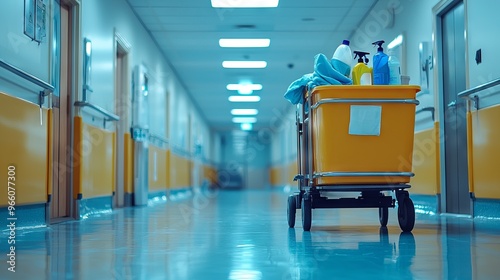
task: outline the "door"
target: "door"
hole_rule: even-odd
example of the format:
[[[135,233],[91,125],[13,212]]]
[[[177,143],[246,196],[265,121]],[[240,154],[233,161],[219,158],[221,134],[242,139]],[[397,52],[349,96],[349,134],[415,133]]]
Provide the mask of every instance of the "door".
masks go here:
[[[124,188],[125,180],[125,167],[124,163],[125,143],[124,136],[127,131],[127,122],[130,109],[127,99],[127,94],[128,90],[127,86],[128,82],[127,78],[128,68],[128,50],[129,48],[126,43],[122,41],[120,36],[116,36],[115,78],[115,111],[121,119],[117,122],[116,131],[115,144],[117,149],[115,161],[116,161],[116,166],[115,181],[116,183],[113,203],[115,208],[123,207],[125,202],[125,186]]]
[[[148,85],[149,77],[147,73],[147,69],[142,65],[135,66],[132,95],[132,137],[134,141],[133,157],[134,161],[134,195],[133,200],[135,206],[147,205],[148,201],[149,184],[148,177],[149,173],[148,169],[149,157],[149,108],[148,97],[149,87]]]
[[[446,184],[445,185],[446,213],[463,214],[471,215],[471,210],[468,180],[467,139],[466,112],[466,104],[465,100],[457,97],[457,94],[466,89],[466,68],[465,41],[464,6],[463,2],[459,2],[441,16],[442,36],[443,72],[443,90],[445,149],[445,162],[446,166],[445,175]]]
[[[70,7],[65,5],[61,5],[60,12],[60,73],[59,92],[55,91],[52,104],[53,110],[53,167],[52,194],[50,214],[51,222],[56,222],[59,220],[70,217],[70,212],[71,194],[70,190],[71,166],[69,159],[71,150],[70,131],[70,127],[71,81],[72,68],[71,61],[71,51],[72,47],[71,42],[71,18]]]

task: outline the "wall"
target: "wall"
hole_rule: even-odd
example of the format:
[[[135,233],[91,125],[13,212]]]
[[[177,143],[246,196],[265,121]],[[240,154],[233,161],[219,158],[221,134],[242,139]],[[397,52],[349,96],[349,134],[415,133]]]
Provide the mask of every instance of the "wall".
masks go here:
[[[281,120],[280,126],[273,130],[272,145],[272,151],[270,171],[271,185],[275,187],[279,187],[296,184],[293,180],[294,176],[298,174],[297,161],[297,134],[295,120],[296,122],[296,107],[290,104],[290,108],[286,111],[282,112],[283,116]]]
[[[47,7],[47,36],[43,38],[40,44],[34,41],[23,33],[24,19],[24,1],[12,0],[6,0],[1,2],[0,17],[2,20],[0,27],[0,59],[19,68],[44,81],[50,82],[49,62],[50,60],[49,52],[50,18],[51,1],[43,0]],[[24,81],[0,68],[0,90],[11,95],[17,96],[32,102],[37,103],[37,96],[33,94],[39,91],[37,87]]]
[[[472,172],[471,189],[477,199],[500,199],[500,179],[497,166],[500,155],[500,147],[498,123],[500,110],[500,86],[496,86],[478,93],[479,99],[479,110],[471,106],[471,120],[468,127],[472,137],[472,150],[469,154],[472,159]],[[496,11],[500,8],[500,3],[483,0],[469,1],[465,4],[467,9],[468,63],[468,86],[471,88],[485,83],[500,78],[500,71],[495,54],[500,46],[500,39],[496,36],[492,36],[495,32],[496,25],[491,20],[497,17]],[[481,214],[499,216],[493,210],[498,208],[498,206],[488,205],[484,206],[492,211],[486,213],[476,206],[476,213]],[[477,64],[475,60],[476,52],[480,48],[482,53],[482,63]]]
[[[4,192],[0,197],[0,207],[8,206],[7,193],[8,171],[11,166],[15,169],[12,177],[9,181],[15,193],[15,200],[17,205],[24,205],[42,203],[47,202],[47,193],[49,186],[48,182],[49,178],[48,174],[49,166],[48,148],[49,140],[48,134],[50,129],[47,121],[42,125],[40,125],[39,116],[39,107],[36,105],[0,92],[0,135],[0,146],[2,150],[0,160],[0,178],[5,185]],[[44,109],[43,114],[44,121],[48,119],[48,112]]]
[[[90,96],[89,101],[107,110],[125,116],[129,121],[127,125],[131,125],[130,111],[131,95],[127,99],[127,108],[115,108],[114,93],[114,84],[109,82],[114,80],[113,66],[115,57],[114,36],[116,31],[130,46],[128,72],[130,76],[135,66],[141,64],[146,67],[149,77],[149,92],[148,96],[149,116],[149,132],[167,141],[167,146],[154,144],[150,145],[150,166],[157,169],[155,174],[150,168],[149,188],[151,192],[166,191],[169,187],[178,189],[191,187],[195,145],[201,146],[203,155],[197,155],[204,160],[209,160],[211,156],[210,149],[213,136],[203,118],[198,112],[182,83],[175,75],[168,62],[132,11],[125,0],[100,1],[94,0],[82,3],[83,12],[82,23],[82,37],[90,39],[93,47],[92,68],[91,78],[93,91]],[[87,112],[82,112],[84,122],[98,126],[103,122]],[[126,182],[127,192],[133,191],[128,179]],[[153,161],[156,152],[156,163]],[[168,164],[172,170],[167,170]],[[130,170],[130,165],[125,167]]]
[[[115,132],[104,130],[82,122],[81,117],[76,117],[74,122],[75,126],[74,148],[74,167],[76,171],[73,182],[75,191],[74,192],[75,196],[85,199],[98,197],[109,196],[113,193],[115,175],[114,160],[116,151],[114,146],[115,140]]]
[[[213,173],[216,156],[211,151],[221,145],[211,142],[217,139],[197,110],[183,84],[175,75],[168,62],[134,14],[125,0],[111,0],[107,1],[87,0],[81,2],[81,17],[76,17],[81,37],[75,39],[82,46],[76,45],[75,64],[79,68],[82,62],[83,38],[92,40],[92,67],[90,78],[92,90],[87,101],[119,115],[127,120],[126,127],[131,126],[131,93],[127,92],[125,105],[115,106],[115,62],[116,58],[115,35],[119,34],[130,47],[126,77],[131,77],[133,68],[140,63],[147,68],[150,78],[149,112],[150,132],[166,140],[169,145],[159,146],[152,145],[151,160],[156,159],[157,172],[151,175],[151,191],[167,190],[172,184],[179,188],[190,188],[195,147],[201,147],[197,160],[202,162],[199,181]],[[2,158],[1,165],[19,164],[19,180],[24,186],[16,198],[19,204],[40,204],[42,208],[35,210],[45,220],[45,204],[51,191],[50,181],[52,170],[50,154],[51,150],[50,110],[42,110],[44,124],[40,126],[39,107],[33,103],[37,102],[39,88],[0,68],[0,91],[7,94],[1,94],[0,134],[13,136],[12,138],[2,137],[2,155],[8,150],[18,152]],[[74,155],[72,164],[74,199],[107,198],[105,207],[110,207],[110,199],[115,189],[116,153],[124,153],[124,187],[126,193],[133,193],[133,143],[128,132],[116,136],[114,123],[103,124],[102,116],[88,109],[74,109],[72,144]],[[57,68],[51,30],[55,27],[54,10],[57,6],[53,0],[44,0],[47,7],[47,36],[40,44],[34,42],[23,34],[24,1],[7,0],[0,3],[0,14],[4,23],[0,26],[0,59],[9,63],[43,80],[56,85],[59,79],[52,74]],[[77,68],[76,81],[81,84],[76,86],[71,101],[82,100],[81,70]],[[172,179],[169,166],[183,167],[179,176]],[[124,139],[124,150],[118,152],[115,146],[116,139]],[[80,204],[79,212],[93,204]],[[1,200],[1,205],[5,206],[7,201]]]
[[[15,192],[15,215],[20,220],[16,223],[16,227],[21,228],[25,226],[38,226],[45,223],[45,205],[51,192],[51,159],[50,155],[51,113],[45,105],[41,111],[38,102],[38,94],[41,88],[5,70],[0,68],[0,155],[0,169],[1,167],[0,179],[4,182],[10,181],[16,184],[15,189],[10,191]],[[46,82],[51,84],[50,67],[50,43],[51,29],[50,23],[52,6],[49,0],[42,1],[46,6],[47,15],[46,20],[47,27],[46,34],[40,43],[33,41],[23,33],[24,19],[24,1],[7,0],[0,3],[0,16],[2,20],[0,27],[0,60],[34,76]],[[0,213],[7,215],[7,184],[4,194],[0,195]],[[15,167],[15,174],[9,180],[7,172],[10,165]]]

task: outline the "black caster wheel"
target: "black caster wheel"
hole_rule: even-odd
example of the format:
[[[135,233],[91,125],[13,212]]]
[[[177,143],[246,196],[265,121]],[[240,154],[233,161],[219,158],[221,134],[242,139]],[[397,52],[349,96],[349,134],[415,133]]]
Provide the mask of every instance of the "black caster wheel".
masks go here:
[[[399,202],[398,209],[398,219],[400,227],[403,232],[411,232],[414,227],[415,221],[415,212],[414,205],[412,201],[409,197],[405,197]]]
[[[382,227],[386,227],[388,222],[388,207],[380,207],[379,210],[379,218],[380,224]]]
[[[291,195],[288,197],[287,216],[288,224],[290,228],[294,228],[295,224],[296,212],[296,197],[295,195]]]
[[[310,196],[307,197],[307,200],[305,195],[304,197],[303,195],[302,206],[302,220],[303,230],[306,231],[310,231],[311,227],[312,219],[312,201]]]

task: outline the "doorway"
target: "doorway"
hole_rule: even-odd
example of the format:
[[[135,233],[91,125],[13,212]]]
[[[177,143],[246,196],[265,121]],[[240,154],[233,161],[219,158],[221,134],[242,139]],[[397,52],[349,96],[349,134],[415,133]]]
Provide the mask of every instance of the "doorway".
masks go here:
[[[73,23],[71,11],[72,7],[68,5],[61,3],[60,8],[60,31],[59,44],[60,48],[59,79],[59,91],[55,91],[52,100],[52,108],[53,144],[52,193],[50,211],[50,219],[52,223],[71,218],[71,166],[70,162],[71,152],[71,136],[70,138],[71,126],[70,116],[72,100],[71,101],[72,77],[72,37]]]
[[[116,125],[116,135],[115,139],[116,155],[115,189],[113,201],[113,208],[119,208],[124,206],[125,202],[125,166],[124,162],[125,146],[125,134],[128,130],[128,118],[131,106],[128,97],[129,88],[128,71],[128,54],[131,46],[117,33],[115,31],[115,111],[120,118]]]
[[[442,190],[444,196],[443,209],[446,213],[471,215],[471,201],[469,192],[468,177],[466,106],[466,101],[456,95],[466,89],[466,59],[465,14],[464,1],[448,1],[449,3],[438,16],[440,36],[437,37],[441,42],[441,61],[442,69],[440,74],[442,78],[442,102],[444,142],[444,169],[445,183]]]

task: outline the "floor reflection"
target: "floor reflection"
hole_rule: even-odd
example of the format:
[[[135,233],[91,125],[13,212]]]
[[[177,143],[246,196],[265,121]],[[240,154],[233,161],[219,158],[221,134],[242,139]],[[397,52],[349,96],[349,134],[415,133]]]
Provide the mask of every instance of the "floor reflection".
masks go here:
[[[344,279],[351,279],[355,277],[361,279],[369,279],[375,276],[379,279],[413,279],[411,268],[412,262],[416,252],[416,242],[412,233],[402,233],[397,236],[389,234],[387,227],[380,227],[378,236],[370,233],[346,232],[306,232],[301,229],[289,229],[288,236],[289,252],[293,257],[298,270],[292,270],[288,279],[321,279],[335,274],[335,278]],[[301,235],[301,239],[297,239],[297,235]]]
[[[194,197],[160,203],[147,207],[122,209],[84,220],[52,225],[48,228],[18,230],[16,238],[16,274],[9,273],[6,265],[8,248],[6,231],[0,232],[1,261],[4,265],[0,272],[0,279],[172,279],[176,280],[211,279],[283,280],[290,279],[497,279],[500,254],[500,221],[471,219],[462,217],[417,214],[416,226],[412,233],[401,233],[394,208],[390,210],[388,227],[379,227],[377,210],[369,209],[330,209],[313,211],[313,226],[310,232],[304,232],[300,226],[289,230],[286,220],[286,193],[275,191],[230,191],[207,195],[198,194]]]

